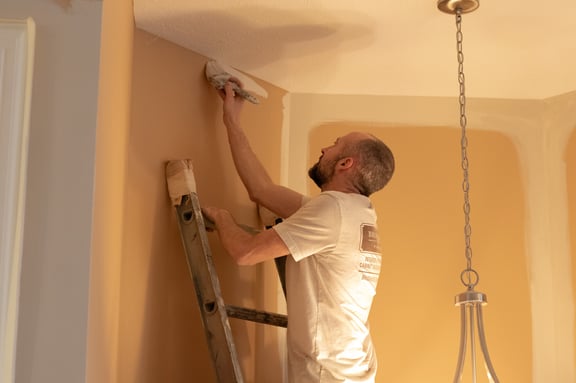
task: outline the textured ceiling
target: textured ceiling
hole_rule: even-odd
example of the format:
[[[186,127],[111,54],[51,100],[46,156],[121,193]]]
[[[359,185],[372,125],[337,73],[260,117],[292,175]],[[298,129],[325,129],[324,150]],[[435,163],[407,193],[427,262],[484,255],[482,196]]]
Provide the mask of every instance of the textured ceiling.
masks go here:
[[[259,0],[134,0],[135,19],[137,27],[213,59],[218,60],[294,93],[373,95],[452,96],[458,93],[455,18],[437,10],[436,0],[371,0],[367,1],[331,0],[299,0],[281,1]],[[473,97],[541,99],[576,90],[576,0],[541,2],[530,0],[507,0],[503,1],[482,1],[478,10],[463,16],[464,62],[467,95]]]

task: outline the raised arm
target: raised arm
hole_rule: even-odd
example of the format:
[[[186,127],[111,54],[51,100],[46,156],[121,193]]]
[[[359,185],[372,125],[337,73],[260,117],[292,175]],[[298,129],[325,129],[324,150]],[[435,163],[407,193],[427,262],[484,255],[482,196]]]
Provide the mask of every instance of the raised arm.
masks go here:
[[[251,200],[265,207],[279,216],[285,218],[294,213],[301,205],[302,195],[288,188],[275,184],[253,151],[247,138],[240,124],[240,114],[245,100],[241,97],[236,97],[231,84],[227,83],[224,89],[220,94],[223,99],[223,120],[227,130],[227,134],[234,163],[237,171],[243,183],[247,190]]]

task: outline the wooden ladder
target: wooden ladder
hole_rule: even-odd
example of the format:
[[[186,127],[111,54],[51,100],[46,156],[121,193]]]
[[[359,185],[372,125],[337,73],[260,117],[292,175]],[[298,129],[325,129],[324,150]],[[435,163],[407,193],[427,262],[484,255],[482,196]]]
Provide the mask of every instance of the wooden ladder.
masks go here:
[[[169,193],[177,214],[179,228],[189,269],[194,285],[209,349],[219,383],[244,383],[243,377],[228,317],[282,327],[287,327],[287,316],[259,310],[244,308],[225,304],[222,295],[218,276],[214,264],[207,236],[206,228],[213,224],[204,219],[196,190],[191,160],[168,161],[166,165],[166,176]],[[276,264],[285,293],[284,268],[285,258],[276,259]],[[244,227],[247,231],[251,229]]]

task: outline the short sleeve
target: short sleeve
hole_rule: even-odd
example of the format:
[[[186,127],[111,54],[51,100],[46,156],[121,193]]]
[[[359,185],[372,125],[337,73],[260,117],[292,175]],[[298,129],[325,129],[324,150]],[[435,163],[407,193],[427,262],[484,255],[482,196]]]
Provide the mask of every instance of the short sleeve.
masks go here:
[[[337,199],[329,194],[320,194],[307,202],[295,213],[273,228],[278,234],[287,246],[295,261],[298,261],[313,254],[318,254],[333,249],[338,240],[340,234],[341,218],[341,210]]]

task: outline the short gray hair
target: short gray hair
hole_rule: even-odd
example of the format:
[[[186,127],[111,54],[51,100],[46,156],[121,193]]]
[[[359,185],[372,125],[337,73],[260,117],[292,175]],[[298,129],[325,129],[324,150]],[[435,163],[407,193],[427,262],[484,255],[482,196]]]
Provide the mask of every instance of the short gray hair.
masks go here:
[[[373,135],[372,138],[363,139],[349,146],[345,151],[347,156],[355,157],[358,161],[358,165],[353,180],[355,186],[362,195],[369,196],[375,192],[382,189],[389,181],[394,173],[395,165],[394,157],[392,152],[386,144]]]

